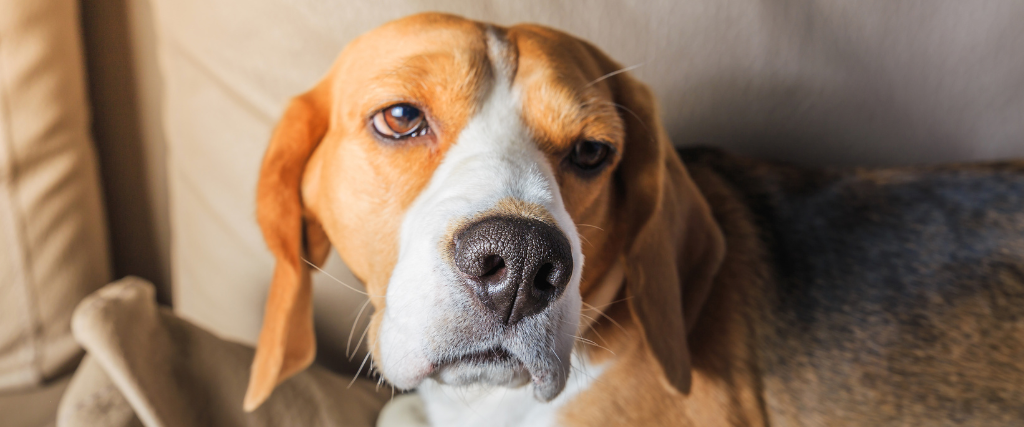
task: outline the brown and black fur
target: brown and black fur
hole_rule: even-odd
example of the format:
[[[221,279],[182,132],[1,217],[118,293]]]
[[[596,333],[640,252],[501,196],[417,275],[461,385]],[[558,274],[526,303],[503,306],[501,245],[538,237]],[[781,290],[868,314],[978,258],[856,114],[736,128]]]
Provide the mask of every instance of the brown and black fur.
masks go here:
[[[754,405],[735,403],[744,415],[731,421],[738,424],[796,425],[941,425],[1024,426],[1024,162],[1013,162],[888,169],[814,169],[737,157],[717,150],[700,148],[680,150],[689,172],[710,203],[728,243],[726,259],[708,303],[689,340],[694,353],[694,369],[725,377],[735,390],[752,387],[759,401]],[[740,330],[747,341],[740,351],[728,350],[719,336],[722,329]]]

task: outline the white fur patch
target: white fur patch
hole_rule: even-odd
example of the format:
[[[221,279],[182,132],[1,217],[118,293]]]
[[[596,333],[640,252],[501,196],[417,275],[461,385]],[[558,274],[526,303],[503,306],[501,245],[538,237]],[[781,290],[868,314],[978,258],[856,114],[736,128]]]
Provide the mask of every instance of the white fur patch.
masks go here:
[[[474,331],[471,294],[443,260],[439,248],[450,225],[492,208],[502,199],[512,198],[542,206],[550,213],[570,244],[573,260],[572,276],[562,295],[548,306],[546,315],[530,319],[532,330],[550,335],[548,340],[535,342],[536,353],[563,354],[562,360],[568,356],[574,343],[581,306],[579,287],[583,259],[578,232],[565,207],[550,164],[531,138],[520,114],[520,97],[509,81],[508,66],[494,66],[497,77],[477,114],[470,120],[433,175],[428,185],[409,208],[400,229],[398,260],[387,289],[385,309],[379,332],[380,360],[375,361],[385,378],[400,389],[417,388],[434,368],[432,362],[440,352],[467,349],[483,350],[496,344],[497,337],[482,328]],[[502,387],[480,394],[486,396],[508,394],[530,396],[528,386],[515,389]],[[561,361],[559,373],[568,367]],[[492,60],[501,57],[492,53]]]

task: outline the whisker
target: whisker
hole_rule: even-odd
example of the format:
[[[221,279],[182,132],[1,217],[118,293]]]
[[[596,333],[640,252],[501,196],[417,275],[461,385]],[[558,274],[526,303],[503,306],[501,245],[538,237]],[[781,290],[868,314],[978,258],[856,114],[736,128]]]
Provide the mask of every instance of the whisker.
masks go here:
[[[580,336],[587,332],[592,332],[598,336],[602,341],[608,344],[607,339],[603,337],[603,335],[599,333],[596,327],[598,323],[597,319],[586,315],[581,312],[579,316],[589,319],[590,323],[585,330],[578,332]]]
[[[587,309],[597,312],[601,316],[607,319],[624,332],[627,332],[625,328],[618,322],[603,312],[602,309],[605,307],[599,308],[595,307],[585,302],[581,303],[589,308]],[[613,304],[610,303],[604,307]]]
[[[577,334],[582,335],[589,331],[593,331],[598,322],[597,323],[597,319],[596,319],[585,314],[581,312],[579,316],[587,320],[588,325],[584,329],[583,324],[581,321],[577,330]]]
[[[363,341],[367,335],[369,328],[370,325],[368,324],[357,343],[355,349],[349,357],[350,362],[354,356],[356,352],[360,348]]]
[[[308,260],[301,256],[300,259],[312,267],[349,289],[353,291],[369,297],[383,297],[383,295],[372,295],[368,293],[358,289],[346,283],[335,277]]]
[[[583,343],[595,346],[599,346],[595,341],[576,335],[572,335],[574,339]]]
[[[590,332],[592,332],[599,338],[607,345],[608,343],[607,339],[595,329],[591,325]]]
[[[553,347],[550,347],[549,349],[558,361],[559,363],[559,369],[561,372],[562,368],[562,363],[560,358],[557,353]],[[570,369],[572,368],[571,363],[570,361]]]
[[[365,364],[369,358],[370,357],[370,353],[368,352],[366,356],[365,356],[356,373],[346,388],[350,388],[352,386],[359,376]]]
[[[606,347],[602,346],[591,340],[578,336],[572,335],[578,341],[607,351],[613,355],[616,355],[616,353]]]
[[[351,341],[355,330],[358,324],[363,312],[369,304],[370,300],[364,302],[356,317],[350,330],[350,333],[347,340],[346,349],[345,355],[350,361],[352,357],[352,353],[350,353],[351,345]]]
[[[608,307],[616,303],[620,302],[627,301],[633,298],[632,296],[628,296],[617,300],[614,300],[600,307],[597,307],[589,304],[585,302],[582,303],[588,305],[593,309],[596,310],[603,310]]]
[[[599,82],[614,76],[620,74],[636,69],[644,65],[644,63],[640,63],[635,65],[623,68],[606,74],[598,78],[586,85],[588,87],[593,85]]]
[[[584,226],[593,228],[597,229],[601,231],[605,231],[604,229],[595,225],[594,225],[579,223],[578,226]]]
[[[584,314],[581,311],[580,316],[590,320],[589,324],[584,329],[582,324],[578,324],[576,336],[580,337],[588,332],[593,332],[598,335],[601,339],[607,343],[607,341],[595,328],[598,322],[593,318]],[[559,320],[562,322],[568,324],[572,324],[574,323],[563,320]]]

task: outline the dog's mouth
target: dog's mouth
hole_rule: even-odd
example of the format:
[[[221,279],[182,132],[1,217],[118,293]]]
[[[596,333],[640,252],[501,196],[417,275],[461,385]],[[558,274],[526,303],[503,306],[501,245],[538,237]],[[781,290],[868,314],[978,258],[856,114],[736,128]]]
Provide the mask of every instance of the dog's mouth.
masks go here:
[[[459,355],[434,364],[436,367],[431,376],[441,383],[453,385],[466,385],[478,383],[515,387],[523,385],[530,381],[531,376],[529,371],[521,360],[503,347],[499,345],[483,350]]]
[[[457,357],[451,363],[485,364],[492,363],[507,363],[513,361],[519,361],[514,356],[501,346],[496,346],[489,349],[482,351],[467,354]]]

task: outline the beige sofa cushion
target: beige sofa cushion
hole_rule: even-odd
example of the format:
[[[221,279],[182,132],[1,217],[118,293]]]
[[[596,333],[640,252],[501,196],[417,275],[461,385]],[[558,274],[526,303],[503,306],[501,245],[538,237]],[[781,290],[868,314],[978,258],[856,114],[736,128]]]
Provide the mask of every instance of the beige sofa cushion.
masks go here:
[[[0,0],[0,390],[35,386],[73,366],[82,352],[69,331],[72,308],[86,295],[109,280],[106,234],[93,147],[90,142],[76,0]]]
[[[651,84],[663,103],[666,124],[678,144],[714,144],[761,155],[817,163],[863,163],[884,164],[984,158],[1024,154],[1024,18],[1024,1],[966,2],[958,0],[903,1],[867,0],[857,2],[732,0],[680,0],[569,2],[542,0],[383,0],[379,1],[261,0],[153,0],[165,88],[165,121],[169,158],[174,293],[177,312],[228,337],[255,343],[272,263],[254,220],[254,196],[258,167],[271,130],[289,97],[312,87],[348,40],[389,20],[424,10],[441,10],[505,24],[529,21],[555,26],[590,40],[627,66],[640,65],[633,73]],[[314,281],[321,362],[344,360],[346,341],[363,298],[319,274]],[[328,270],[346,282],[355,281],[333,255]]]
[[[282,383],[261,407],[250,413],[243,412],[242,404],[254,352],[252,348],[223,340],[175,315],[155,302],[153,285],[138,277],[127,277],[106,286],[85,299],[75,311],[73,325],[75,336],[89,352],[63,397],[56,423],[62,427],[127,427],[131,426],[194,427],[358,426],[369,427],[373,425],[382,406],[392,395],[389,388],[380,388],[374,380],[334,374],[316,365]]]

